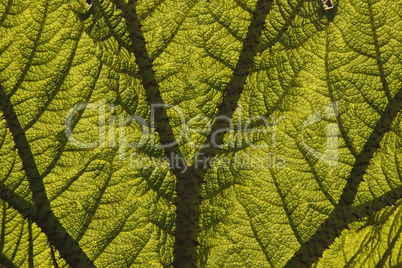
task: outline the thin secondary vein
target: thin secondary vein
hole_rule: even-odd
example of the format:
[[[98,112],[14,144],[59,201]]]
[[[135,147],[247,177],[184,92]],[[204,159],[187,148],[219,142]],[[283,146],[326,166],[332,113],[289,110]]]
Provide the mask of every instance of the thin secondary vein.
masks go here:
[[[9,95],[10,99],[20,87],[25,78],[28,73],[37,50],[39,43],[45,24],[48,13],[48,9],[50,1],[51,0],[47,0],[46,3],[45,8],[43,12],[43,17],[39,28],[38,33],[34,42],[33,47],[29,56],[22,73],[14,87],[10,91]]]
[[[61,255],[71,266],[82,267],[94,267],[93,263],[85,254],[76,241],[74,241],[57,219],[51,210],[49,201],[48,201],[44,185],[29,144],[10,100],[10,96],[6,94],[2,86],[0,84],[0,109],[3,113],[5,119],[13,137],[15,146],[18,150],[19,156],[22,162],[22,165],[29,183],[35,205],[37,212],[34,221],[42,230],[47,236],[50,242],[57,248]]]
[[[389,130],[393,122],[402,108],[402,88],[389,102],[381,117],[374,128],[370,136],[364,145],[353,166],[337,206],[321,226],[317,230],[306,243],[301,246],[300,248],[287,263],[284,267],[310,267],[323,253],[326,248],[328,248],[347,226],[353,216],[351,212],[352,205],[357,193],[357,189],[362,181],[371,160],[380,143],[384,136]]]

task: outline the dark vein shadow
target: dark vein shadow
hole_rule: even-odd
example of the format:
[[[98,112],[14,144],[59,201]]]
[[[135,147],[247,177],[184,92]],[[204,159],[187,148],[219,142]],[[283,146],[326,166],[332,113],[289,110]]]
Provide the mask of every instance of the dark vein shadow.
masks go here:
[[[49,245],[49,249],[50,247],[52,261],[54,268],[59,268],[59,266],[57,262],[56,256],[55,255],[55,251],[52,245]]]
[[[178,194],[177,204],[176,225],[175,258],[174,267],[196,267],[197,255],[199,223],[199,209],[201,201],[201,187],[208,169],[203,169],[192,166],[183,174],[179,174],[177,184],[176,190]],[[253,13],[246,38],[244,39],[243,48],[241,52],[230,82],[224,90],[222,98],[222,103],[216,108],[219,114],[232,118],[236,109],[247,78],[250,73],[260,40],[265,23],[266,18],[272,6],[273,1],[259,0]],[[220,120],[214,122],[207,140],[211,140],[211,134],[226,127],[224,120]],[[219,148],[214,148],[210,147],[200,152],[203,157],[212,157]],[[224,132],[216,140],[218,145],[223,142]]]
[[[201,169],[197,169],[193,166],[188,169],[184,174],[177,170],[173,170],[176,176],[177,182],[176,190],[178,194],[176,206],[176,229],[175,252],[174,266],[179,267],[195,267],[196,263],[196,252],[198,244],[197,239],[198,233],[199,207],[201,200],[201,185],[206,171]],[[246,79],[249,74],[264,25],[266,17],[272,5],[272,1],[264,1],[260,0],[257,4],[255,12],[254,11],[248,33],[243,45],[243,49],[241,53],[232,78],[224,93],[224,97],[222,103],[217,109],[226,116],[232,117],[243,89]],[[146,46],[140,23],[136,14],[136,1],[129,1],[128,5],[121,1],[115,0],[115,4],[121,9],[127,24],[127,26],[132,43],[131,51],[135,54],[137,63],[139,67],[143,85],[145,89],[147,98],[150,104],[163,102],[152,66],[152,61],[146,51]],[[159,134],[161,143],[166,144],[174,140],[174,136],[165,109],[160,109],[155,118],[157,120],[155,128]],[[177,156],[181,156],[180,150],[178,146],[165,149],[166,156],[173,154]],[[213,125],[211,134],[216,130],[222,128],[222,123],[218,121]]]
[[[152,61],[156,60],[166,49],[173,40],[179,31],[191,10],[193,6],[191,7],[187,7],[188,9],[183,16],[183,17],[178,23],[175,29],[165,41],[164,39],[164,44],[158,50],[154,52],[154,55],[151,55],[151,57]]]
[[[23,198],[10,189],[2,182],[0,182],[0,199],[6,201],[7,205],[13,208],[17,211],[25,218],[34,218],[36,213],[36,210],[34,206]],[[2,248],[4,244],[3,232],[2,230],[0,244],[0,249]],[[4,204],[3,210],[3,214],[2,218],[5,219],[6,217],[6,210],[7,206],[5,205]],[[3,225],[5,221],[2,221],[2,229],[3,231]]]
[[[379,38],[377,32],[377,30],[375,24],[373,10],[371,1],[369,1],[368,4],[370,22],[372,30],[376,55],[376,60],[380,74],[379,74],[383,87],[385,94],[389,101],[391,98],[391,93],[389,87],[388,82],[386,79],[387,75],[385,74],[384,65],[384,61],[382,58],[382,54],[380,50],[381,46],[382,46],[379,42]]]
[[[286,199],[286,195],[283,193],[278,180],[277,179],[272,169],[270,169],[270,173],[274,183],[275,187],[276,188],[278,193],[281,200],[281,202],[287,218],[288,218],[289,224],[299,244],[302,245],[304,241],[303,240],[298,230],[296,225],[293,220],[292,216],[292,212],[289,208]]]
[[[330,98],[332,103],[336,101],[338,100],[335,98],[333,86],[330,82],[330,71],[328,62],[329,60],[328,56],[329,54],[329,44],[328,33],[327,29],[325,29],[326,39],[326,47],[325,60],[324,58],[325,64],[325,69],[326,79],[329,95]],[[337,116],[336,119],[342,138],[345,142],[346,146],[353,156],[356,158],[358,154],[352,144],[351,140],[350,140],[342,121],[340,120],[340,116]],[[336,114],[339,114],[338,108],[335,104],[334,109]]]
[[[59,80],[54,87],[52,92],[50,92],[46,101],[38,112],[36,116],[24,127],[24,131],[26,131],[32,127],[40,118],[46,110],[53,100],[59,91],[65,80],[72,66],[74,57],[77,49],[78,47],[80,37],[81,39],[81,34],[80,34],[77,39],[70,55],[69,55],[67,64],[65,68],[62,72],[62,75]]]
[[[240,206],[241,205],[245,212],[248,218],[248,221],[250,225],[250,227],[255,239],[260,247],[267,261],[271,268],[276,266],[275,265],[272,261],[270,255],[267,251],[267,249],[257,230],[254,225],[253,221],[252,216],[249,211],[248,211],[246,206],[245,206],[239,202]]]
[[[145,90],[147,100],[150,105],[155,104],[162,104],[164,103],[161,96],[159,86],[156,80],[152,61],[147,51],[145,40],[137,15],[136,6],[136,0],[131,0],[127,5],[124,1],[118,0],[114,0],[115,4],[122,12],[122,14],[126,22],[127,28],[131,42],[130,46],[126,46],[128,50],[134,53],[139,70],[140,75],[142,79],[142,84]],[[166,109],[155,109],[155,119],[156,121],[154,125],[155,130],[159,135],[161,145],[162,144],[167,144],[174,141],[175,137],[169,123],[169,117],[167,116]],[[166,156],[172,154],[182,156],[177,145],[165,149]]]
[[[351,207],[351,214],[353,214],[356,219],[360,219],[374,214],[376,212],[380,211],[385,208],[389,206],[394,206],[398,200],[402,199],[402,186],[400,186],[372,200],[362,204],[354,206]]]
[[[181,170],[173,170],[177,180],[176,192],[178,193],[176,208],[176,230],[174,266],[179,267],[195,267],[196,265],[198,240],[199,208],[201,200],[201,186],[206,170],[202,169],[198,169],[192,166],[184,173],[178,172]],[[220,114],[231,117],[237,107],[246,79],[250,72],[264,25],[266,17],[272,5],[272,1],[260,0],[257,4],[255,12],[253,13],[251,23],[238,62],[234,71],[232,79],[225,90],[223,97],[222,104],[218,107]],[[130,1],[127,5],[123,1],[115,0],[117,7],[121,9],[126,22],[132,44],[130,51],[134,53],[138,65],[140,69],[140,74],[142,78],[142,83],[145,89],[147,98],[150,104],[163,103],[158,84],[156,81],[151,59],[146,50],[146,44],[136,12],[136,1]],[[174,140],[174,137],[165,108],[160,110],[154,118],[157,120],[155,130],[159,133],[161,143],[166,144]],[[181,156],[180,150],[178,146],[174,146],[165,149],[165,154],[168,156],[172,155]],[[218,129],[223,128],[222,122],[218,121],[212,127],[212,133]]]
[[[98,209],[101,203],[102,197],[103,197],[106,190],[113,175],[113,170],[112,164],[113,166],[113,161],[109,162],[108,161],[109,167],[109,171],[108,176],[105,182],[99,190],[99,192],[95,193],[92,197],[94,201],[91,207],[88,208],[85,222],[82,224],[81,228],[78,233],[78,236],[76,237],[76,241],[80,241],[88,229],[90,224]]]
[[[358,259],[358,258],[362,252],[364,250],[368,247],[373,238],[373,234],[370,234],[366,236],[363,241],[359,246],[359,247],[353,255],[346,263],[343,267],[343,268],[356,267],[356,263],[355,260]]]
[[[9,95],[6,94],[2,86],[0,84],[0,110],[2,111],[8,127],[13,137],[14,143],[22,163],[23,169],[28,180],[37,212],[35,218],[31,219],[38,225],[47,236],[49,241],[58,249],[61,255],[71,267],[94,267],[93,263],[86,255],[77,243],[59,222],[51,209],[50,204],[47,198],[43,181],[36,164],[31,149],[24,131],[22,128],[11,102]]]
[[[18,251],[19,246],[20,246],[23,235],[24,231],[23,233],[24,229],[25,219],[24,220],[21,224],[21,227],[18,238],[16,242],[15,247],[13,251],[13,254],[11,256],[11,261],[14,261],[16,255]]]
[[[6,256],[2,253],[0,253],[0,265],[1,267],[12,268],[18,268],[18,266],[17,266]]]
[[[66,137],[65,130],[63,130],[58,134],[57,138],[59,142],[57,153],[45,170],[41,175],[41,179],[45,178],[46,176],[50,174],[57,164],[63,153],[66,146],[68,142],[68,138]],[[84,98],[82,103],[88,103],[92,95],[93,89],[95,86],[96,82],[98,79],[100,75],[102,67],[102,64],[100,64],[95,77],[94,82],[94,86],[88,93],[88,95]],[[73,131],[76,126],[80,120],[82,116],[85,111],[85,109],[81,109],[83,110],[78,111],[72,121],[71,130]]]
[[[297,14],[299,13],[301,8],[306,1],[307,0],[299,0],[298,4],[297,5],[287,19],[282,27],[278,32],[276,36],[263,46],[261,46],[258,48],[258,52],[262,52],[269,48],[272,48],[282,37],[286,32],[291,25],[294,20],[295,19]]]
[[[156,104],[164,104],[160,93],[160,89],[155,77],[155,73],[153,69],[153,63],[147,51],[145,40],[137,14],[136,7],[136,1],[134,0],[127,3],[123,1],[115,0],[116,6],[121,10],[127,26],[131,43],[127,50],[134,53],[143,85],[149,105]],[[168,144],[176,140],[171,127],[165,108],[155,110],[154,119],[154,129],[159,135],[159,140],[161,144]],[[193,234],[185,237],[184,241],[191,241],[197,238],[197,233],[193,227],[198,225],[198,218],[183,229],[180,220],[183,217],[177,216],[176,223],[176,247],[178,242],[183,240],[179,236],[184,233],[188,233],[187,229]],[[183,158],[178,144],[165,148],[165,155],[168,157],[173,156]],[[185,176],[177,169],[172,171],[175,173],[178,187],[184,183],[196,181],[200,179],[192,179]],[[182,202],[180,194],[177,201],[177,215],[183,215],[183,209],[187,210],[193,206],[187,203],[181,207]],[[191,242],[190,252],[186,255],[190,256],[195,256],[195,246]],[[192,192],[193,187],[183,187]],[[175,254],[182,251],[175,249]]]
[[[390,129],[392,123],[402,108],[402,90],[400,90],[393,99],[390,100],[367,141],[362,150],[357,157],[346,183],[339,201],[338,205],[310,239],[297,251],[284,267],[309,267],[322,256],[324,250],[328,248],[347,226],[350,222],[350,218],[353,217],[351,213],[351,208],[359,186],[362,181],[374,153],[377,149],[386,132]]]
[[[9,13],[11,6],[13,2],[13,0],[8,0],[8,2],[5,9],[3,14],[1,18],[0,19],[0,25],[1,27],[4,22],[6,18]]]
[[[42,21],[40,23],[40,27],[38,31],[38,33],[34,42],[32,50],[28,58],[28,60],[22,72],[22,73],[17,82],[11,90],[10,93],[10,97],[13,96],[20,87],[24,79],[27,75],[29,70],[32,65],[33,60],[38,48],[40,39],[42,35],[45,25],[47,17],[49,12],[48,11],[50,2],[46,2],[45,11],[44,9]]]
[[[95,154],[91,156],[86,163],[82,163],[81,167],[78,171],[78,172],[69,178],[67,183],[65,183],[62,187],[58,188],[56,192],[49,198],[49,202],[51,203],[56,199],[61,196],[64,192],[68,190],[74,182],[75,182],[86,172],[89,165],[92,164],[93,161],[98,159],[99,155],[100,154]]]
[[[92,24],[94,25],[95,24],[97,20],[99,20],[103,19],[107,27],[108,27],[109,33],[112,36],[118,41],[120,47],[121,46],[130,51],[130,44],[129,44],[122,39],[122,36],[118,36],[120,35],[114,31],[114,28],[104,8],[100,2],[96,1],[92,3],[95,8],[96,9],[92,9],[90,15],[91,15],[93,16],[93,20]],[[98,11],[100,15],[100,16],[93,13],[97,13],[95,12]],[[91,34],[89,29],[86,31],[90,34]]]
[[[215,14],[214,13],[210,8],[209,10],[211,14],[211,15],[215,22],[216,22],[232,35],[237,41],[242,42],[243,42],[243,39],[241,34],[237,32],[232,30],[230,27],[230,23],[226,23],[220,19],[222,18],[220,17],[219,17]],[[219,61],[223,61],[221,58]],[[234,68],[230,67],[228,68],[232,69]],[[208,50],[206,46],[205,48],[207,50]],[[223,15],[222,13],[221,16]]]
[[[257,52],[257,48],[260,42],[261,35],[264,28],[266,18],[272,6],[273,2],[274,1],[260,0],[257,3],[255,11],[253,12],[246,38],[244,40],[243,47],[230,81],[226,88],[224,90],[222,98],[223,98],[222,102],[216,109],[220,114],[230,118],[232,118],[233,114],[238,106],[238,102],[242,93],[248,76],[254,63],[254,58]],[[218,130],[226,127],[226,122],[223,120],[217,120],[211,128],[211,133],[214,133]],[[222,134],[216,138],[217,144],[222,144],[224,135]]]
[[[303,155],[303,159],[305,159],[308,164],[309,168],[310,166],[311,174],[313,175],[314,179],[319,187],[320,190],[331,204],[332,206],[336,207],[337,203],[336,202],[324,185],[320,178],[315,166],[318,160],[309,160],[309,158],[308,154],[305,149],[301,144],[296,141],[295,140],[296,146],[301,154]],[[311,162],[314,161],[314,163]]]
[[[116,237],[122,232],[126,226],[127,222],[131,216],[131,212],[138,208],[138,204],[132,202],[131,206],[126,209],[123,209],[117,212],[115,218],[111,219],[112,221],[116,219],[116,217],[120,216],[118,220],[113,222],[117,224],[112,228],[108,229],[104,236],[106,238],[96,245],[99,247],[92,252],[93,256],[92,258],[95,263],[99,257]],[[139,255],[146,246],[149,241],[150,241],[151,237],[139,247],[136,248],[136,252],[133,257],[135,259]]]
[[[385,264],[387,260],[391,257],[393,249],[394,249],[395,245],[399,239],[402,233],[402,225],[401,225],[390,243],[388,241],[388,245],[387,249],[382,256],[380,260],[375,267],[376,268],[386,267],[385,266]]]

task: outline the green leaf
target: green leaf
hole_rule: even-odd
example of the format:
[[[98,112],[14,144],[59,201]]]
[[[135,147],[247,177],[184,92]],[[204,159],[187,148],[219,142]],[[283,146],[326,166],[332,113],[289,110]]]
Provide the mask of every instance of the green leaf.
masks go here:
[[[0,223],[0,266],[9,267],[376,267],[398,267],[402,265],[401,244],[402,152],[402,1],[396,0],[332,1],[334,8],[315,0],[175,0],[34,0],[0,0]]]

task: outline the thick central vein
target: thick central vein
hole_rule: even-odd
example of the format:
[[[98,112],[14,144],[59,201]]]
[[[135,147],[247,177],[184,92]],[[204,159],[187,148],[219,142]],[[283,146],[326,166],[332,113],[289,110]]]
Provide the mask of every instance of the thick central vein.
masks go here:
[[[173,170],[177,180],[176,190],[177,194],[176,209],[176,226],[174,256],[174,267],[195,267],[197,262],[197,254],[199,222],[199,209],[201,201],[201,188],[207,169],[192,166],[184,172],[180,170]],[[273,2],[264,0],[259,0],[253,13],[248,32],[243,44],[243,49],[240,55],[231,80],[223,93],[222,102],[217,109],[221,115],[222,114],[230,118],[236,109],[247,78],[250,72],[265,23],[266,17],[270,10]],[[155,78],[155,73],[152,67],[152,61],[146,49],[146,45],[140,23],[136,13],[136,5],[135,1],[131,1],[127,4],[122,1],[115,1],[117,6],[121,9],[126,22],[128,31],[133,45],[130,50],[135,54],[143,84],[149,104],[164,103],[161,96],[158,83]],[[156,124],[155,129],[159,134],[161,143],[166,144],[174,140],[174,136],[165,109],[161,109],[155,117]],[[179,147],[177,145],[165,149],[165,153],[168,157],[172,154],[182,157]],[[213,124],[211,133],[219,129],[225,128],[220,120]],[[201,152],[200,155],[212,156],[216,153],[215,147]],[[218,144],[222,141],[218,139]]]

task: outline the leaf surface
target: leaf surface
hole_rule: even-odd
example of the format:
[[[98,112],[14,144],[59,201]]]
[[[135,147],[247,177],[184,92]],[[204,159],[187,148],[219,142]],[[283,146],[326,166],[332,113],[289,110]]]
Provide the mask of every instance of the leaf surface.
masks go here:
[[[155,0],[151,1],[71,0],[0,0],[0,196],[1,200],[0,265],[7,267],[341,267],[397,267],[401,265],[402,131],[402,2],[398,0],[333,1],[334,8],[324,11],[321,1],[297,0],[223,0]],[[170,142],[176,143],[165,148],[160,146]]]

